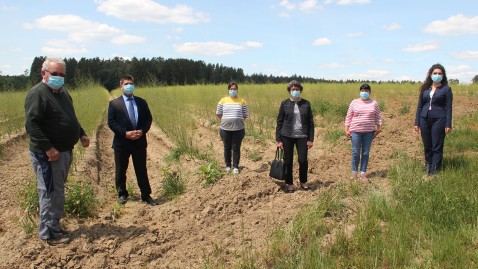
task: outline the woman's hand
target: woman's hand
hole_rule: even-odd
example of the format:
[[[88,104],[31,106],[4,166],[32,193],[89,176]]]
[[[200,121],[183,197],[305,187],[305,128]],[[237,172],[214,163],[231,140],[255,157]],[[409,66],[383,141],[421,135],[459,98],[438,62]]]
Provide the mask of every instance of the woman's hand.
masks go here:
[[[313,142],[311,141],[307,141],[307,148],[309,149],[313,147]]]
[[[419,126],[416,126],[415,124],[414,128],[415,132],[419,133],[418,132],[420,131]]]
[[[445,133],[448,134],[452,131],[452,128],[445,128]]]
[[[283,149],[283,143],[284,142],[280,141],[276,143],[277,148]]]

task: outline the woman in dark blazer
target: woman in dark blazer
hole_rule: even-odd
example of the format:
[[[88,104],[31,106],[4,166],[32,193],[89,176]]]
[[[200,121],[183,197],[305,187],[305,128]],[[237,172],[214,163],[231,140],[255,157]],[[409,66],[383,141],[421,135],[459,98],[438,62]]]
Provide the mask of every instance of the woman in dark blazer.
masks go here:
[[[313,146],[314,136],[314,124],[312,111],[310,102],[300,97],[303,90],[302,86],[298,81],[294,80],[288,84],[287,89],[290,94],[290,98],[282,101],[277,119],[276,136],[277,148],[284,148],[284,159],[285,181],[287,185],[286,192],[294,192],[294,188],[292,175],[294,146],[295,144],[298,154],[300,187],[305,190],[309,189],[307,183],[308,161],[308,150]]]
[[[416,132],[420,132],[424,146],[426,167],[428,175],[432,175],[439,171],[441,168],[445,135],[451,132],[452,126],[452,106],[453,96],[452,91],[448,84],[445,68],[439,64],[435,64],[429,68],[425,82],[420,88],[420,92],[418,102],[414,128]]]

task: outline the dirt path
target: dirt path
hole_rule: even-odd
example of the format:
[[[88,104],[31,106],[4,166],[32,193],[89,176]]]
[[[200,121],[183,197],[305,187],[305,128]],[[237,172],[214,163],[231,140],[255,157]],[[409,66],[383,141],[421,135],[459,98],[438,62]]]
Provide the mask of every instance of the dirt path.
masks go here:
[[[184,155],[179,162],[166,163],[163,158],[169,154],[175,144],[155,125],[148,134],[148,169],[154,197],[160,201],[160,205],[155,207],[148,206],[140,201],[132,166],[128,170],[128,182],[132,182],[135,189],[133,196],[119,212],[114,187],[114,159],[111,147],[112,133],[103,122],[81,162],[74,169],[73,176],[89,180],[93,185],[101,207],[97,217],[79,222],[71,218],[65,218],[63,222],[73,240],[70,244],[60,247],[51,247],[38,240],[36,234],[26,235],[17,220],[21,215],[19,201],[19,189],[34,177],[27,151],[28,140],[25,135],[7,141],[3,146],[3,155],[0,166],[0,205],[3,211],[0,220],[0,268],[192,268],[200,268],[208,261],[231,261],[238,255],[245,254],[248,249],[260,250],[267,244],[268,234],[275,226],[288,223],[304,205],[315,201],[325,192],[340,182],[348,181],[350,161],[350,141],[340,140],[334,144],[323,142],[322,138],[326,130],[317,128],[315,145],[309,154],[309,179],[313,191],[297,191],[291,195],[281,191],[281,183],[268,178],[269,163],[274,154],[274,141],[267,141],[265,145],[255,142],[248,138],[244,140],[243,149],[256,150],[262,153],[263,160],[253,162],[243,150],[241,162],[242,172],[238,175],[227,175],[213,186],[204,187],[197,172],[200,165],[205,163]],[[413,156],[421,156],[421,144],[419,136],[412,132],[411,126],[413,115],[396,116],[384,112],[385,130],[373,143],[369,170],[373,184],[386,187],[388,181],[386,177],[395,152],[404,152]],[[195,145],[222,164],[222,144],[215,128],[198,124],[195,133]],[[161,196],[163,176],[160,170],[166,167],[177,172],[188,181],[185,194],[173,201],[167,201]],[[467,109],[456,109],[455,118],[474,109],[478,102],[459,98],[454,102],[468,105]]]

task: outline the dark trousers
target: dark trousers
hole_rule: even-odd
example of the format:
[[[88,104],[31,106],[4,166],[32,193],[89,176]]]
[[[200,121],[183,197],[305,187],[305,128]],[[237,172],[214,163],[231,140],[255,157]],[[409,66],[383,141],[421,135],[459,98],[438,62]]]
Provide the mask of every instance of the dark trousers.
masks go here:
[[[124,196],[128,197],[129,195],[126,188],[126,172],[128,168],[129,162],[129,158],[131,155],[135,172],[137,178],[137,182],[141,192],[141,198],[143,199],[149,197],[151,193],[151,189],[148,177],[146,165],[146,147],[142,147],[140,148],[136,148],[133,150],[114,150],[115,160],[115,182],[116,188],[118,192],[118,196]]]
[[[428,174],[431,175],[435,173],[441,169],[445,136],[445,130],[446,118],[420,118],[420,127],[422,139],[424,147],[425,160]]]
[[[293,185],[293,162],[294,144],[296,147],[298,155],[299,171],[299,179],[301,183],[307,183],[308,163],[308,155],[307,138],[298,138],[282,137],[282,139],[284,150],[284,164],[285,176],[284,174],[286,184]]]
[[[233,161],[232,163],[234,168],[238,168],[240,159],[240,150],[243,139],[245,135],[245,131],[244,129],[236,131],[227,131],[220,128],[220,135],[224,145],[224,158],[226,167],[231,167],[231,155]],[[232,155],[231,153],[232,150]]]

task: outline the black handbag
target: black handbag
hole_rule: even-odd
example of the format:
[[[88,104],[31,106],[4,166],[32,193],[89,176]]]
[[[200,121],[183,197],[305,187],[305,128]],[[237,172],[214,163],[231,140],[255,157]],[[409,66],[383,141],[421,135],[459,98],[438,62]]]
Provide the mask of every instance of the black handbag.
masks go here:
[[[271,165],[269,176],[275,179],[280,180],[284,180],[284,168],[283,153],[284,155],[283,149],[281,149],[277,148],[275,158],[272,162]]]

